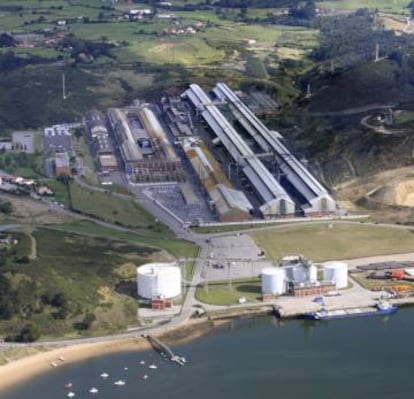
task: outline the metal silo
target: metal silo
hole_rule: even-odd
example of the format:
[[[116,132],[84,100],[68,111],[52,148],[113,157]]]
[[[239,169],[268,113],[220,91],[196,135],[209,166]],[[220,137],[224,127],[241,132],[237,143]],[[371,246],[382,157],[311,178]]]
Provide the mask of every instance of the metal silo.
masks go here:
[[[337,289],[347,288],[348,284],[348,265],[343,262],[334,261],[330,262],[326,262],[323,264],[324,280],[327,281],[331,281],[335,283]]]
[[[262,270],[261,276],[262,284],[262,293],[267,294],[280,295],[286,292],[286,277],[285,270],[280,268],[274,268],[270,267]]]
[[[138,295],[144,298],[150,299],[155,298],[164,298],[168,299],[176,297],[181,294],[181,269],[174,263],[150,263],[137,267],[137,283]]]
[[[308,271],[309,282],[311,283],[315,283],[318,280],[317,275],[318,272],[317,267],[317,266],[313,264],[309,266]]]

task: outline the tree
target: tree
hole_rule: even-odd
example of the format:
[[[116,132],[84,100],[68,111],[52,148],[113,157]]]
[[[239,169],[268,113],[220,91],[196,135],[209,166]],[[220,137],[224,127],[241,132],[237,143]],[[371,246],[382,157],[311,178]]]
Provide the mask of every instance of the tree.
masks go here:
[[[22,329],[19,335],[14,338],[18,342],[33,342],[39,339],[41,335],[40,329],[37,325],[33,323],[30,323],[25,326]]]
[[[0,212],[7,214],[9,214],[13,211],[12,204],[10,201],[3,201],[1,202],[0,203]]]

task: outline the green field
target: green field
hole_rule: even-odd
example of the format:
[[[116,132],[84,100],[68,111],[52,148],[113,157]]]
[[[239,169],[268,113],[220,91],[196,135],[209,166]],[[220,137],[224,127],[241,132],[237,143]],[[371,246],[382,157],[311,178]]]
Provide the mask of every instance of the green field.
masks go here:
[[[384,11],[388,11],[401,12],[407,7],[411,0],[365,0],[362,2],[358,0],[337,0],[335,1],[320,1],[316,3],[318,8],[329,9],[350,10],[364,8],[378,9]],[[404,11],[407,12],[407,10]]]
[[[196,292],[196,299],[201,302],[216,305],[223,305],[221,306],[237,304],[240,297],[245,297],[248,302],[256,302],[261,300],[261,284],[260,279],[253,279],[237,280],[232,282],[231,290],[227,282],[212,282],[207,285],[209,286],[202,285],[198,286]]]
[[[272,229],[255,232],[250,234],[256,242],[265,252],[267,258],[278,259],[288,255],[303,254],[306,258],[317,261],[354,258],[370,256],[412,252],[414,247],[414,235],[411,229],[384,227],[375,225],[359,224],[333,223],[333,228],[329,228],[330,223],[300,226],[287,226],[282,229]]]
[[[28,263],[18,263],[13,259],[30,253],[30,241],[27,235],[19,235],[19,244],[15,249],[16,254],[8,259],[6,265],[2,266],[3,275],[7,278],[17,296],[15,300],[19,308],[10,320],[0,320],[0,335],[17,333],[26,322],[33,322],[38,326],[44,336],[72,336],[77,334],[73,323],[79,322],[88,313],[93,313],[96,319],[89,330],[80,332],[87,334],[100,333],[118,330],[137,323],[136,318],[137,305],[127,288],[136,285],[136,266],[147,262],[167,260],[163,253],[153,248],[128,242],[122,242],[112,238],[92,237],[61,232],[54,230],[39,228],[32,235],[36,242],[37,258]],[[61,307],[53,305],[41,298],[50,297],[56,294],[62,294],[66,299],[67,316],[63,318],[53,316]]]
[[[81,187],[73,182],[70,187],[72,209],[80,211],[85,214],[92,215],[98,218],[109,222],[134,228],[142,229],[155,228],[155,218],[147,212],[140,206],[131,199],[120,199],[112,196],[110,192],[106,193],[90,191]]]
[[[161,233],[157,233],[156,231],[150,229],[133,232],[117,230],[88,221],[76,221],[69,223],[52,226],[54,230],[69,232],[86,235],[110,238],[127,241],[138,244],[150,245],[154,247],[163,249],[177,258],[195,258],[198,251],[198,247],[188,241],[176,239],[169,230],[165,230]]]

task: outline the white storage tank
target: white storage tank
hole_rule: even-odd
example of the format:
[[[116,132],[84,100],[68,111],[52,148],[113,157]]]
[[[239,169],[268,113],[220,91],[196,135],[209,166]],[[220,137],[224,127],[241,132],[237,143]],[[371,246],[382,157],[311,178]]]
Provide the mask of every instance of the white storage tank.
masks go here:
[[[286,292],[286,274],[284,269],[272,267],[264,268],[261,273],[262,287],[262,293],[267,294],[280,295]]]
[[[330,262],[325,262],[323,265],[324,281],[331,281],[335,283],[337,289],[347,288],[348,284],[348,265],[343,262],[334,261]]]
[[[298,284],[303,283],[308,281],[308,271],[306,266],[302,264],[297,264],[297,265],[282,267],[285,271],[287,279],[288,280],[294,284]]]
[[[313,264],[309,266],[308,271],[309,277],[309,281],[310,283],[314,283],[317,282],[317,272],[318,274],[317,266]]]
[[[174,261],[173,263],[150,263],[137,267],[137,283],[138,295],[147,299],[163,297],[167,299],[176,297],[181,295],[181,270]]]

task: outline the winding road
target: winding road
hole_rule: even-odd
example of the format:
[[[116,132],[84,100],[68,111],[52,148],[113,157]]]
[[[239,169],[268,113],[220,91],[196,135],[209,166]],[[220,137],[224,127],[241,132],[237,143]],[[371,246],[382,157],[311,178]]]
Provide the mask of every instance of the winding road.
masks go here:
[[[179,221],[149,198],[142,194],[136,201],[143,207],[171,229],[178,237],[194,243],[199,246],[200,250],[194,268],[192,279],[185,296],[180,313],[172,318],[165,324],[151,327],[139,327],[130,329],[124,332],[109,335],[83,338],[45,340],[31,343],[10,343],[6,342],[0,343],[0,350],[22,346],[61,346],[85,343],[92,343],[118,340],[138,337],[144,334],[157,334],[166,332],[186,323],[197,309],[193,306],[197,304],[195,293],[197,285],[205,280],[202,275],[205,259],[209,258],[211,249],[209,243],[212,238],[231,237],[235,240],[239,236],[253,230],[282,229],[286,227],[285,223],[278,226],[263,226],[252,229],[210,234],[198,234],[182,226]],[[131,232],[136,232],[133,229],[117,225],[87,216],[83,216],[66,209],[59,208],[59,212],[63,212],[69,215],[88,220],[113,229]],[[355,259],[350,261],[350,267],[360,264],[369,263],[374,259],[379,262],[389,260],[390,256]],[[15,224],[0,225],[0,231],[19,229],[23,225]],[[105,192],[106,190],[86,184],[81,179],[78,183],[89,190]],[[407,226],[383,224],[372,224],[378,227],[392,227],[398,229],[406,229]],[[302,221],[300,225],[326,223],[325,221]],[[116,193],[112,193],[113,196],[131,200],[130,196]],[[414,258],[414,254],[399,255],[400,258]],[[360,222],[345,221],[336,223],[349,223],[360,224]],[[396,261],[396,256],[391,257]],[[252,303],[253,307],[258,305]]]

